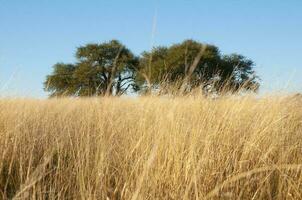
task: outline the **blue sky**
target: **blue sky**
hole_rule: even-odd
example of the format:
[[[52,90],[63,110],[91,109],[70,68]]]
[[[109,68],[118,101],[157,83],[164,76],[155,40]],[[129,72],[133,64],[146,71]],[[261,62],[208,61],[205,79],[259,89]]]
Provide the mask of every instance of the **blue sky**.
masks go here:
[[[76,47],[93,42],[103,42],[114,38],[118,39],[130,48],[134,53],[139,54],[144,50],[149,50],[152,45],[169,45],[189,38],[217,45],[223,53],[240,53],[255,61],[257,72],[262,79],[261,93],[282,91],[297,92],[302,92],[302,64],[300,60],[302,56],[302,0],[168,0],[72,0],[0,0],[0,95],[42,97],[46,97],[47,93],[43,92],[43,82],[47,74],[51,73],[53,65],[57,62],[75,62],[74,55]],[[156,17],[156,32],[152,34],[153,25]]]

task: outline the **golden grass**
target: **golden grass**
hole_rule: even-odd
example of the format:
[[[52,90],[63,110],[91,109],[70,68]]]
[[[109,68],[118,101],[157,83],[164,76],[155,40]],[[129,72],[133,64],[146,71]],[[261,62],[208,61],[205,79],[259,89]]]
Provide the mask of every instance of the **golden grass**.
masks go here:
[[[296,99],[281,97],[270,97],[258,99],[252,97],[211,100],[198,97],[167,98],[161,97],[133,98],[135,99],[117,98],[30,100],[6,99],[0,100],[0,199],[155,199],[302,199],[302,104]]]

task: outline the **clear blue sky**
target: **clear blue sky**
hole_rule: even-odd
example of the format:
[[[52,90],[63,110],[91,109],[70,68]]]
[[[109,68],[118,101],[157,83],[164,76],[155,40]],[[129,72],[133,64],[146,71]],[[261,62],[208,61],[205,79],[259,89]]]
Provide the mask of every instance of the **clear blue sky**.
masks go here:
[[[0,0],[0,95],[44,97],[47,95],[43,90],[44,77],[52,71],[52,66],[57,62],[74,62],[74,55],[76,47],[91,42],[102,42],[114,38],[118,39],[130,48],[134,53],[139,54],[144,50],[150,49],[152,44],[159,45],[169,45],[190,38],[217,45],[223,53],[239,52],[257,63],[256,69],[262,80],[261,92],[275,92],[281,90],[286,90],[292,92],[302,92],[302,0],[126,0],[6,0]],[[152,28],[155,15],[156,17],[156,32],[152,43]]]

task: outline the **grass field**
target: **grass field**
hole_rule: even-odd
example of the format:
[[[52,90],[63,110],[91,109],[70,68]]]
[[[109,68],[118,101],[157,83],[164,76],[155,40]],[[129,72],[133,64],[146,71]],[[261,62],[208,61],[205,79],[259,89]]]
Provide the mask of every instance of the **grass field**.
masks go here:
[[[233,97],[211,100],[200,97],[182,97],[174,98],[154,97],[128,98],[52,99],[53,100],[4,99],[0,100],[0,199],[162,199],[302,199],[302,103],[298,98],[280,97],[267,97],[259,99],[252,97]]]

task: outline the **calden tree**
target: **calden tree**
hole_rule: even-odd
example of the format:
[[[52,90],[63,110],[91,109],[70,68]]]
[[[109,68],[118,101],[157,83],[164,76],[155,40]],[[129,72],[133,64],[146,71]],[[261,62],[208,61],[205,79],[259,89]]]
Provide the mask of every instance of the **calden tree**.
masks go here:
[[[51,96],[89,96],[102,95],[100,96],[120,95],[124,93],[134,86],[135,69],[138,63],[138,59],[134,56],[132,52],[117,40],[113,40],[111,41],[99,44],[89,44],[77,48],[76,55],[77,62],[73,64],[58,63],[54,65],[52,74],[48,75],[44,84],[45,90],[51,93]]]
[[[236,92],[240,90],[256,91],[259,86],[258,79],[253,69],[254,63],[240,54],[222,55],[217,47],[213,45],[203,44],[193,40],[185,40],[184,42],[167,47],[155,47],[149,52],[144,52],[142,53],[138,67],[138,72],[136,79],[136,83],[142,91],[155,89],[160,89],[161,85],[166,82],[170,84],[177,83],[177,90],[183,92],[188,92],[195,88],[201,87],[202,91],[206,93],[213,91],[220,93],[223,91],[232,92]]]

